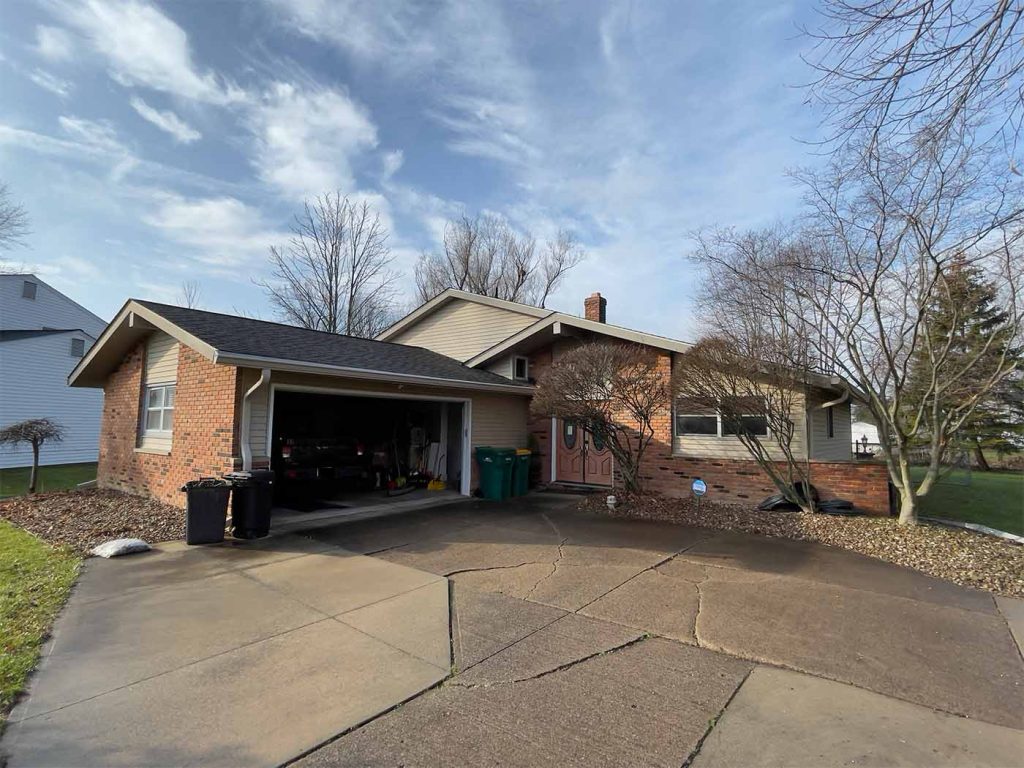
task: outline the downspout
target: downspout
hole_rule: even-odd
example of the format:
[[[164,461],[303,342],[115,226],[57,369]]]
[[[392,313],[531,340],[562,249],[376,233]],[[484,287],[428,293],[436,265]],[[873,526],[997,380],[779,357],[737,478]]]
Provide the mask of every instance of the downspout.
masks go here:
[[[269,382],[271,374],[270,368],[263,368],[259,380],[243,395],[241,414],[240,437],[242,461],[242,471],[252,471],[252,454],[250,442],[251,396],[259,389]]]
[[[834,400],[823,403],[818,406],[818,408],[824,410],[830,407],[842,404],[848,400],[851,394],[849,388],[844,388],[841,396]]]

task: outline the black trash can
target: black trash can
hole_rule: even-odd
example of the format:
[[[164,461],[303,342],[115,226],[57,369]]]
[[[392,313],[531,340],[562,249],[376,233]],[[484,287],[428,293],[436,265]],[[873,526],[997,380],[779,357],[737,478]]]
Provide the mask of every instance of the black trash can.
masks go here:
[[[274,471],[268,469],[228,473],[223,477],[230,483],[232,490],[231,508],[232,512],[232,533],[237,538],[249,539],[266,537],[269,533],[273,498],[273,489]]]
[[[190,545],[222,542],[224,538],[228,501],[231,488],[230,483],[214,478],[202,478],[187,482],[181,489],[187,495],[186,524],[186,543]]]

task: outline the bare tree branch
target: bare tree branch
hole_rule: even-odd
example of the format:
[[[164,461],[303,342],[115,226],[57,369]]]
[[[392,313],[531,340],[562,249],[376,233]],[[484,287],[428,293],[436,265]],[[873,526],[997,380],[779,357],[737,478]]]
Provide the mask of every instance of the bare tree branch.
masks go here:
[[[503,218],[491,215],[485,215],[472,219],[464,215],[446,225],[442,253],[424,253],[417,265],[415,275],[418,296],[421,302],[427,301],[450,287],[487,296],[543,307],[550,294],[555,291],[568,272],[583,260],[584,252],[569,233],[561,231],[540,249],[532,235],[516,233]]]
[[[0,250],[9,250],[24,244],[24,238],[30,233],[28,215],[24,208],[12,200],[8,186],[0,181]]]
[[[394,320],[394,285],[398,275],[389,268],[393,258],[387,243],[388,234],[377,213],[365,202],[354,204],[337,192],[305,202],[303,213],[296,217],[291,240],[285,247],[271,247],[273,281],[259,281],[282,317],[288,321],[307,328],[370,338],[378,334]]]
[[[197,280],[191,279],[182,282],[179,296],[179,300],[184,307],[191,308],[196,308],[200,307],[201,286]]]

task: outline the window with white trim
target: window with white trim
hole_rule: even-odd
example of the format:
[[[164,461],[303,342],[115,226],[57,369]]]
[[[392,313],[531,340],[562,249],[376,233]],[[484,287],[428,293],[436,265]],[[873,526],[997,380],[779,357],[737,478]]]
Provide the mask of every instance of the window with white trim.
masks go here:
[[[758,402],[757,398],[737,398],[728,404],[730,411],[740,410],[741,415],[734,419],[723,416],[720,408],[712,408],[686,398],[679,398],[676,402],[675,429],[678,436],[735,437],[743,430],[759,437],[768,437],[768,424],[763,402]]]
[[[527,357],[521,356],[515,356],[512,363],[513,373],[513,379],[520,381],[527,381],[529,378],[529,361]]]
[[[147,387],[144,428],[144,432],[150,434],[160,433],[169,434],[172,430],[175,394],[176,384],[162,384]]]

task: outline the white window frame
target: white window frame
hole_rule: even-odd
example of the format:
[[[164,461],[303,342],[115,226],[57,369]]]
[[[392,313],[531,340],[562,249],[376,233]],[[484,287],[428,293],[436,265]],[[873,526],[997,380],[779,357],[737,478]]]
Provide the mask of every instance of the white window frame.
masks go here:
[[[530,370],[529,358],[525,356],[512,356],[511,369],[512,379],[516,381],[529,381],[529,368]],[[525,374],[523,377],[517,377],[516,372],[517,363],[521,360],[524,364]]]
[[[673,432],[676,437],[687,438],[739,439],[737,434],[723,434],[723,415],[719,409],[714,414],[706,413],[681,413],[677,411],[674,403],[673,410]],[[716,434],[680,432],[678,426],[679,417],[706,418],[716,418]],[[762,434],[755,434],[757,438],[769,437],[771,432],[766,419],[766,431]],[[741,414],[740,418],[757,417],[764,417],[766,414]]]
[[[173,419],[176,402],[176,382],[171,382],[147,385],[145,389],[145,399],[143,411],[143,435],[159,435],[164,436],[171,435],[173,431]],[[160,429],[149,428],[150,413],[160,411]],[[160,404],[155,407],[151,405],[151,394],[157,391],[161,392]],[[172,392],[170,406],[166,405],[168,391]],[[170,428],[164,428],[165,420],[169,421]]]

